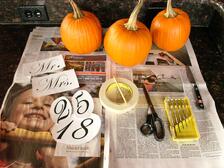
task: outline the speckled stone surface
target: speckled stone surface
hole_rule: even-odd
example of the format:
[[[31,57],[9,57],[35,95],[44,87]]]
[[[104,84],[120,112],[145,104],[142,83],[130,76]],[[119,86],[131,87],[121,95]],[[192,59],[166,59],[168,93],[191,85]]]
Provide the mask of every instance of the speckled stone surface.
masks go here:
[[[56,23],[60,24],[63,18],[67,13],[73,11],[67,0],[56,1],[54,0],[10,0],[12,1],[5,0],[1,0],[0,7],[0,23],[16,23],[31,24],[35,23],[42,24],[47,24]],[[100,20],[103,26],[103,27],[107,27],[111,24],[118,19],[125,18],[129,16],[134,7],[138,0],[78,0],[74,0],[82,10],[87,10],[93,12]],[[213,7],[220,11],[220,6],[223,7],[222,0],[173,0],[172,3],[174,7],[178,7],[184,10],[189,13],[191,19],[192,25],[197,26],[202,25],[207,26],[210,22],[212,15]],[[45,4],[47,9],[50,21],[45,22],[22,22],[17,8],[23,5],[35,5],[38,4]],[[145,3],[139,15],[139,19],[143,21],[146,16],[147,10],[156,7],[161,7],[160,10],[164,9],[166,5],[166,1],[162,0],[149,0],[145,2]],[[212,8],[209,4],[213,4]],[[194,17],[196,15],[199,17]]]
[[[209,91],[215,101],[218,114],[222,122],[223,126],[224,126],[224,69],[223,65],[224,61],[224,53],[219,50],[216,41],[217,41],[209,28],[193,28],[191,31],[190,39],[196,55],[197,57],[201,72],[206,82]]]
[[[20,27],[14,26],[0,26],[0,77],[0,104],[2,104],[3,99],[7,90],[10,86],[12,82],[13,78],[21,57],[27,41],[29,34],[29,32],[31,32],[33,27],[31,26],[18,26]]]

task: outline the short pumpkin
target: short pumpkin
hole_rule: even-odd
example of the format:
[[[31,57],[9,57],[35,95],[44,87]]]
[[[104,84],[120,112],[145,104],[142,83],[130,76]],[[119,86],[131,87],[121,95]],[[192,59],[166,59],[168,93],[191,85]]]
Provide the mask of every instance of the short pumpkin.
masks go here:
[[[138,3],[131,14],[129,19],[121,19],[112,24],[109,28],[105,35],[104,40],[104,47],[106,52],[112,60],[118,64],[125,66],[133,66],[138,64],[143,63],[148,55],[152,45],[152,40],[150,32],[148,28],[142,23],[138,21],[137,22],[137,17],[140,10],[144,2],[144,0],[139,0]]]
[[[173,9],[171,5],[171,0],[167,0],[167,6],[166,10],[164,10],[158,13],[153,20],[151,26],[150,30],[152,34],[152,38],[154,43],[160,48],[167,51],[175,51],[183,47],[186,42],[188,38],[190,33],[191,25],[189,17],[187,13],[180,9],[176,8]]]
[[[73,0],[69,0],[70,3],[73,9],[74,13],[68,13],[63,20],[61,24],[60,31],[62,41],[67,49],[72,52],[80,54],[85,54],[90,53],[94,51],[100,47],[102,40],[102,28],[100,22],[96,16],[94,14],[87,11],[80,11],[80,10],[74,2]]]

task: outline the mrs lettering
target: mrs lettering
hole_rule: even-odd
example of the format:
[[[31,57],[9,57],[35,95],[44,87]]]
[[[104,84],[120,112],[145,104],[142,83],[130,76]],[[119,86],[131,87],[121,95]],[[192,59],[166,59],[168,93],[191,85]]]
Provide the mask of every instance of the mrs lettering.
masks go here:
[[[55,74],[47,75],[46,75],[42,77],[36,77],[32,78],[32,87],[33,95],[36,96],[41,96],[58,93],[66,91],[75,89],[79,87],[78,81],[75,73],[74,70],[68,70],[66,71],[60,72]]]
[[[45,78],[39,81],[39,86],[41,87],[37,88],[37,91],[46,91],[52,89],[58,89],[56,88],[60,89],[61,87],[65,87],[70,85],[73,83],[71,82],[70,82],[67,75],[63,75],[59,76],[55,78]]]

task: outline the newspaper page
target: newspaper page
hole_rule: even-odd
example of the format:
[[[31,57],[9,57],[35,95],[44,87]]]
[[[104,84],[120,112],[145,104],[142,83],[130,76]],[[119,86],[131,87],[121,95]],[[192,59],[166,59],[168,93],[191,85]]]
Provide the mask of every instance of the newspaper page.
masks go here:
[[[65,167],[100,167],[102,164],[104,140],[104,127],[102,124],[102,128],[98,136],[88,143],[83,145],[58,145],[52,137],[50,130],[53,124],[49,114],[49,108],[52,102],[57,98],[63,95],[70,97],[73,94],[68,92],[59,94],[53,94],[36,98],[32,96],[32,84],[21,84],[15,83],[10,88],[6,96],[4,105],[1,110],[0,131],[0,145],[1,143],[0,153],[1,167],[30,167],[35,168],[54,167],[58,166]],[[101,117],[103,121],[104,115],[98,98],[94,98],[95,106],[95,113],[101,113]]]
[[[58,27],[36,27],[30,34],[25,48],[19,64],[14,77],[14,82],[16,83],[29,82],[30,80],[31,79],[24,75],[22,71],[23,69],[22,67],[24,63],[27,63],[52,57],[59,55],[72,55],[81,56],[78,54],[73,54],[68,51],[65,47],[61,40],[60,36],[59,29]],[[101,46],[98,50],[92,53],[81,55],[83,56],[87,56],[104,55],[106,56],[102,49],[102,47]],[[100,61],[104,61],[105,59],[101,57],[100,60],[97,58]]]
[[[14,76],[14,82],[8,90],[1,108],[0,129],[0,167],[30,167],[34,168],[55,167],[73,168],[92,167],[102,167],[103,163],[104,155],[103,151],[104,147],[104,111],[99,101],[99,90],[102,83],[106,80],[107,58],[105,53],[101,50],[84,56],[71,53],[66,49],[61,41],[58,27],[37,27],[31,32],[16,72]],[[53,139],[50,131],[53,124],[49,112],[52,102],[57,98],[63,96],[71,98],[74,93],[81,89],[88,91],[94,100],[94,113],[99,115],[102,121],[100,133],[94,139],[87,143],[82,145],[73,145],[57,144],[55,140]],[[66,67],[58,71],[40,75],[42,76],[72,69],[74,69],[80,86],[78,89],[39,97],[33,97],[32,90],[31,78],[26,71],[27,63],[31,63],[57,57],[62,55],[65,66]]]
[[[136,108],[126,113],[118,114],[111,111],[106,111],[106,121],[109,129],[108,134],[109,140],[106,140],[105,147],[109,157],[107,164],[108,167],[132,167],[130,168],[145,167],[161,168],[170,167],[174,168],[177,167],[193,167],[219,168],[223,167],[224,153],[224,131],[216,111],[215,104],[209,93],[200,71],[196,58],[189,40],[180,53],[169,53],[156,49],[153,47],[144,65],[138,66],[131,68],[124,68],[111,62],[111,69],[110,74],[117,77],[123,77],[132,80],[139,89],[140,95],[139,101]],[[181,97],[186,96],[190,99],[190,103],[197,122],[198,128],[200,133],[200,137],[199,141],[183,142],[173,142],[169,129],[169,125],[164,107],[164,98],[167,97]],[[153,135],[145,136],[141,133],[140,128],[146,121],[147,111],[148,106],[142,90],[142,84],[145,84],[153,105],[159,117],[163,120],[165,131],[165,136],[164,140],[160,142],[156,141]],[[200,91],[205,107],[204,109],[199,109],[196,105],[195,92],[194,94],[193,85],[187,76],[186,66],[190,66],[192,70]],[[156,78],[156,82],[148,82]]]

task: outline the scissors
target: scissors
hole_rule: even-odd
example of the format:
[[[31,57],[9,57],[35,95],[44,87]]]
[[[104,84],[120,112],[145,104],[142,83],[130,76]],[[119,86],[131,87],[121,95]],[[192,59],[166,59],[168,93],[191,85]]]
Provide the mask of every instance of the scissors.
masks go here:
[[[154,108],[150,98],[148,94],[147,90],[144,84],[142,85],[144,86],[143,88],[146,99],[149,106],[148,111],[147,118],[146,122],[142,125],[140,129],[142,134],[146,136],[148,136],[152,134],[152,133],[154,134],[154,138],[158,141],[159,141],[163,140],[165,136],[165,132],[163,123],[161,119],[158,116]]]

